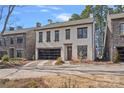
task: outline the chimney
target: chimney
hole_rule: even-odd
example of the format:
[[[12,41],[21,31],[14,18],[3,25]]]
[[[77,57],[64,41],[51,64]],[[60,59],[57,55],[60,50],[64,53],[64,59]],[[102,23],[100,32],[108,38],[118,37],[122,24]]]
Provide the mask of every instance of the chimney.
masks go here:
[[[23,27],[21,26],[17,26],[16,29],[19,30],[23,29]]]
[[[93,18],[93,14],[89,14],[91,15],[88,17]]]
[[[52,22],[52,20],[50,19],[48,19],[48,24],[51,24]]]
[[[10,32],[11,31],[14,31],[14,27],[9,27]]]
[[[41,27],[41,23],[39,22],[37,22],[36,25],[36,27]]]

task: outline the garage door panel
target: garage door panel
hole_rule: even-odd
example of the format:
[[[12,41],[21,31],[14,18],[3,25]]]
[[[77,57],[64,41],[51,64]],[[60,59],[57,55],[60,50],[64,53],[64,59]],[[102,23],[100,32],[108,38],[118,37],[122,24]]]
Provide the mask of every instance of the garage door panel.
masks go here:
[[[61,56],[61,49],[39,49],[38,52],[38,59],[45,59],[43,60],[48,59],[56,59]]]

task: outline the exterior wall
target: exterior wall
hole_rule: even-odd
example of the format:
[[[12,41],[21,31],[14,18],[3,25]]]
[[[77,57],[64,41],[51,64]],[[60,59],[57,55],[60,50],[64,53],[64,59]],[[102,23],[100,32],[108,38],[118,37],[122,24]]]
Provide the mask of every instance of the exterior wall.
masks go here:
[[[4,46],[4,42],[2,42],[2,46],[0,46],[0,51],[7,51],[8,56],[9,54],[9,50],[10,48],[14,48],[14,57],[16,57],[17,56],[16,51],[16,50],[20,49],[18,50],[24,50],[25,52],[26,46],[26,39],[25,41],[26,34],[25,34],[21,33],[23,34],[18,34],[6,35],[2,36],[5,38],[6,46]],[[19,36],[23,37],[23,43],[19,44],[17,44],[17,37],[21,37]],[[10,37],[12,37],[14,41],[14,44],[10,44]],[[25,57],[25,54],[23,54],[23,57]]]
[[[35,31],[31,31],[27,33],[26,34],[26,51],[25,55],[26,53],[26,58],[29,59],[33,59],[33,58],[35,55],[35,40],[36,42],[35,37],[36,39],[35,35]]]
[[[111,46],[112,48],[111,44],[112,46],[111,42],[112,38],[112,34],[109,29],[107,26],[107,28],[106,40],[105,49],[105,55],[104,53],[105,57],[105,60],[110,60],[111,58]]]
[[[67,44],[72,44],[72,59],[77,59],[77,46],[80,45],[87,45],[87,59],[92,60],[94,60],[94,52],[93,54],[94,50],[94,26],[91,22],[91,24],[80,25],[67,27],[52,29],[48,29],[44,30],[36,31],[36,50],[35,48],[36,54],[36,59],[38,59],[38,49],[41,48],[61,48],[61,56],[63,60],[66,60],[67,55],[66,54],[66,48],[65,48]],[[77,28],[81,28],[79,27],[88,27],[87,34],[87,38],[79,39],[77,39]],[[47,31],[51,31],[51,42],[46,42],[46,33]],[[70,29],[70,40],[66,40],[65,37],[65,31],[66,29]],[[55,30],[59,30],[59,41],[57,42],[54,41],[55,35]],[[39,43],[39,32],[43,32],[43,42]]]
[[[116,48],[116,47],[121,46],[123,46],[124,48],[124,37],[120,35],[120,23],[124,23],[124,18],[120,18],[122,19],[115,19],[111,21],[112,28],[111,26],[112,32],[112,37],[109,39],[111,39],[110,44],[111,47],[110,47],[111,61],[112,59],[113,53]]]
[[[11,34],[2,36],[4,37],[6,42],[6,46],[4,46],[4,42],[2,42],[2,46],[0,46],[0,51],[7,51],[7,53],[10,57],[9,53],[9,49],[14,48],[14,57],[17,58],[17,54],[16,50],[23,50],[24,51],[22,55],[22,58],[31,59],[32,59],[33,56],[35,51],[35,31],[28,31],[24,33]],[[19,36],[23,37],[23,43],[19,44],[17,42],[17,37],[21,37]],[[10,37],[12,37],[14,41],[14,44],[10,44]]]

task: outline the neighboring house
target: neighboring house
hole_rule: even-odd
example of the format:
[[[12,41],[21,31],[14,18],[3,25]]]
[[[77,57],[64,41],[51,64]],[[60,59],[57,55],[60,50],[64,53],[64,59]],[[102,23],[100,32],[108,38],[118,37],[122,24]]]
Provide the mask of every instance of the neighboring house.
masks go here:
[[[5,33],[4,33],[2,38],[0,40],[0,57],[1,57],[5,54],[9,54],[7,55],[11,58],[19,58],[32,59],[33,55],[34,57],[35,51],[35,33],[34,28],[30,28],[28,29],[23,29],[17,30],[11,29],[11,31],[5,31]]]
[[[120,61],[124,61],[124,13],[120,13],[118,14],[112,14],[108,15],[108,22],[107,35],[106,42],[107,40],[106,45],[106,52],[109,59],[112,60],[113,58],[113,53],[114,55],[116,50],[117,50],[119,54],[120,58]]]
[[[84,19],[73,21],[62,22],[52,23],[51,20],[49,20],[50,22],[48,25],[42,26],[36,29],[36,48],[35,50],[36,54],[35,56],[37,60],[40,59],[44,60],[49,59],[56,59],[61,56],[62,60],[75,60],[79,59],[80,54],[83,54],[86,59],[90,60],[94,60],[95,55],[94,50],[95,50],[94,45],[94,33],[95,29],[94,26],[94,22],[93,18],[86,18],[88,19]]]

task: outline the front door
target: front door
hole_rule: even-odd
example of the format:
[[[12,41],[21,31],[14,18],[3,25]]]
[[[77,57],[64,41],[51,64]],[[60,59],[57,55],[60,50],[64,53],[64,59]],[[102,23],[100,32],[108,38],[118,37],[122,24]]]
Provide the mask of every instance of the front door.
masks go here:
[[[67,46],[67,60],[71,60],[72,58],[72,46]]]
[[[14,48],[12,48],[9,50],[9,54],[10,58],[14,58]]]

